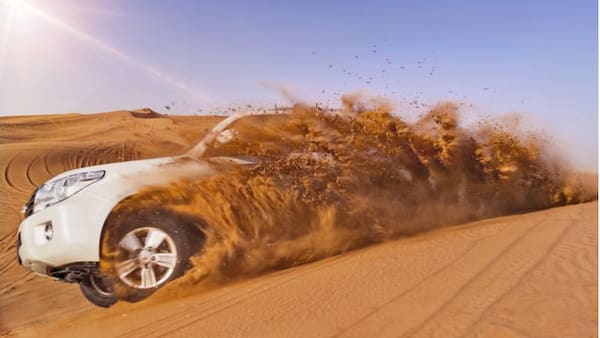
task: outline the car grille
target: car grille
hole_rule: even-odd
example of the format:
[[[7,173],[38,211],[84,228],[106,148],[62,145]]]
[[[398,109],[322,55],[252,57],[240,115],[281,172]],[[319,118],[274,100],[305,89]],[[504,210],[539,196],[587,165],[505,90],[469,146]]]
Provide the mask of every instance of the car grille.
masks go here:
[[[34,206],[35,194],[36,196],[37,188],[33,193],[30,198],[26,203],[23,208],[23,214],[25,218],[29,217],[33,212]]]
[[[22,263],[21,259],[19,255],[19,250],[22,244],[21,235],[21,234],[19,231],[17,238],[16,248],[17,256],[17,260],[20,266]]]

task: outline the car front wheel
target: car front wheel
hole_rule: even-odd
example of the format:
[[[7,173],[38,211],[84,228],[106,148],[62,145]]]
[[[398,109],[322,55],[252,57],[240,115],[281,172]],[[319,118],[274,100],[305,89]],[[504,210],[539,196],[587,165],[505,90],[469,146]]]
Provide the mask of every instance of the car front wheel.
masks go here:
[[[107,273],[111,275],[115,282],[116,294],[125,301],[136,302],[149,296],[170,281],[182,275],[190,266],[189,257],[197,252],[202,236],[196,224],[177,216],[160,210],[134,213],[115,218],[117,223],[107,238],[102,266],[108,269]]]

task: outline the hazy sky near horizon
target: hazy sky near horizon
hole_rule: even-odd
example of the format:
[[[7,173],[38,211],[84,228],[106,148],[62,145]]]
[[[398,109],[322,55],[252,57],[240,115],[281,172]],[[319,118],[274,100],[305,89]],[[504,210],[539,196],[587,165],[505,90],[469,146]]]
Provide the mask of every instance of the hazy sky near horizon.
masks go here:
[[[85,113],[147,107],[163,112],[188,114],[217,112],[228,106],[249,104],[266,106],[290,104],[280,91],[286,91],[299,101],[337,106],[341,94],[359,91],[371,96],[383,96],[393,102],[399,114],[417,113],[440,101],[451,100],[465,103],[463,115],[480,116],[520,113],[524,116],[527,128],[544,131],[581,169],[596,170],[598,159],[598,117],[597,96],[598,54],[597,1],[464,1],[261,1],[57,0],[0,0],[0,115],[11,115],[80,112]],[[414,101],[427,106],[415,107]]]

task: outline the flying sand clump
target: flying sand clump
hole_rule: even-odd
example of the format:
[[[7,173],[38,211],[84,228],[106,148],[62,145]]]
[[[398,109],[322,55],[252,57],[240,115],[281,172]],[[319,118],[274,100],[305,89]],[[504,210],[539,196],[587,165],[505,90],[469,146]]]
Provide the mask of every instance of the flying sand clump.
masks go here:
[[[439,104],[416,122],[409,123],[391,114],[391,107],[383,102],[360,102],[358,97],[344,97],[344,112],[334,112],[296,104],[290,114],[245,118],[233,125],[235,136],[229,143],[217,144],[208,150],[207,156],[243,156],[256,162],[252,165],[240,166],[215,162],[219,172],[211,177],[190,178],[161,187],[147,189],[120,205],[117,211],[166,209],[195,218],[205,236],[201,250],[192,259],[194,267],[178,284],[226,280],[305,263],[368,245],[449,225],[485,218],[529,211],[586,201],[595,197],[569,178],[540,139],[533,136],[523,137],[497,125],[483,124],[474,129],[461,128],[458,116],[458,106],[452,103]]]

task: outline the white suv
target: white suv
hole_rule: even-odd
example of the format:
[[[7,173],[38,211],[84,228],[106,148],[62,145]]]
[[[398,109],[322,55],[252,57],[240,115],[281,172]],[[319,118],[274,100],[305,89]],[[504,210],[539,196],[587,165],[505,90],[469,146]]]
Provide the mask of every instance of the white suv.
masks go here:
[[[79,283],[82,292],[89,301],[98,306],[108,307],[120,299],[133,302],[143,299],[168,282],[184,273],[189,264],[189,258],[202,243],[203,236],[194,220],[182,218],[162,210],[153,210],[151,214],[133,213],[123,224],[107,241],[115,251],[109,263],[103,257],[101,245],[108,231],[105,226],[112,212],[119,203],[148,185],[161,185],[189,175],[200,176],[214,174],[214,168],[202,157],[206,149],[213,141],[226,142],[232,137],[231,130],[227,129],[232,123],[247,114],[230,116],[219,123],[190,151],[180,156],[107,164],[71,170],[55,177],[38,187],[23,208],[25,218],[18,228],[17,253],[19,263],[35,273],[61,281]],[[114,276],[110,278],[99,271],[100,263],[109,264]],[[238,158],[219,158],[241,165],[252,163]]]

